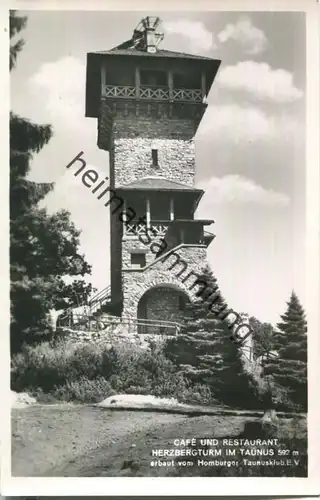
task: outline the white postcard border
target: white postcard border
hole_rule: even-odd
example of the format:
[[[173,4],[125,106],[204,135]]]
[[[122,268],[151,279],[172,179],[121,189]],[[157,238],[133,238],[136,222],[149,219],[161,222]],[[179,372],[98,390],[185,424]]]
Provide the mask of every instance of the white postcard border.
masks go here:
[[[307,219],[306,258],[308,339],[308,389],[309,400],[308,423],[308,478],[205,478],[125,478],[11,478],[11,430],[10,419],[11,397],[9,389],[10,367],[8,327],[9,329],[9,255],[8,168],[9,144],[3,140],[0,151],[2,180],[0,184],[2,229],[1,234],[0,256],[2,283],[0,290],[2,302],[1,327],[1,382],[2,386],[1,437],[1,494],[12,496],[75,496],[166,495],[204,496],[211,495],[315,495],[320,493],[319,482],[317,478],[319,469],[320,416],[317,390],[320,386],[319,370],[320,360],[319,311],[320,307],[319,274],[320,248],[319,244],[320,226],[319,194],[320,190],[319,156],[319,3],[315,0],[228,0],[168,1],[158,2],[153,0],[117,1],[98,0],[89,2],[80,0],[51,1],[31,0],[17,0],[10,3],[10,9],[33,10],[140,10],[203,11],[207,10],[242,11],[305,11],[307,26],[307,83],[306,87],[307,141]],[[2,137],[8,137],[9,89],[8,55],[9,51],[8,36],[8,10],[2,5],[1,10],[0,57],[3,67],[1,82],[0,130]]]

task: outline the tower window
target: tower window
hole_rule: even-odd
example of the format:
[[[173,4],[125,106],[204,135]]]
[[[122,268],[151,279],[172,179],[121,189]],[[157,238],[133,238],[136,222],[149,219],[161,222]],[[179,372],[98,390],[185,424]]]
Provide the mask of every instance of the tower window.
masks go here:
[[[158,149],[152,149],[152,165],[153,167],[157,167],[159,166],[158,163]]]
[[[131,255],[131,267],[136,268],[140,268],[145,267],[146,263],[146,257],[144,253],[138,252],[132,252]]]

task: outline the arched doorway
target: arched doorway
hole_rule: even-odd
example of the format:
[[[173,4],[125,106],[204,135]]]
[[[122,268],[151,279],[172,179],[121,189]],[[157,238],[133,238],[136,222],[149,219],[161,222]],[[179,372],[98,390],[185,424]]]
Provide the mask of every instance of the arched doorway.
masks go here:
[[[138,332],[143,333],[168,334],[172,333],[172,328],[169,323],[181,323],[185,314],[186,305],[189,301],[187,294],[176,286],[170,285],[158,285],[147,290],[142,296],[139,301],[137,315],[139,321]]]

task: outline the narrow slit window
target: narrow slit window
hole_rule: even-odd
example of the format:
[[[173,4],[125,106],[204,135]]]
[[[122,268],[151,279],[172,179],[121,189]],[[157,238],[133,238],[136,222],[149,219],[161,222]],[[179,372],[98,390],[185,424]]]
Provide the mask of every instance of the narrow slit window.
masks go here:
[[[152,149],[152,163],[153,167],[158,167],[158,149]]]

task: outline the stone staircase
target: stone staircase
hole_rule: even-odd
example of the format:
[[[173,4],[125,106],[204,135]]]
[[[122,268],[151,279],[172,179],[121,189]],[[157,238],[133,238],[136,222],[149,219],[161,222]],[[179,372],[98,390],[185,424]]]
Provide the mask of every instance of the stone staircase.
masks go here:
[[[57,326],[68,326],[85,324],[94,319],[96,322],[102,314],[108,314],[113,315],[114,309],[111,299],[111,287],[107,286],[96,294],[86,303],[78,304],[78,307],[71,307],[65,310],[59,317],[57,322]]]
[[[166,336],[173,336],[179,333],[180,329],[180,324],[176,322],[158,320],[142,319],[135,319],[114,314],[114,306],[111,300],[111,287],[107,286],[92,297],[86,304],[76,308],[69,308],[60,315],[56,326],[69,330],[75,334],[71,337],[76,337],[78,331],[78,337],[85,337],[89,339],[91,334],[92,341],[101,334],[103,337],[107,334],[113,336],[117,336],[124,331],[126,335],[141,335],[148,336],[150,335],[159,337]]]
[[[109,285],[92,297],[89,301],[88,306],[90,310],[90,314],[95,317],[99,317],[102,313],[106,313],[113,314],[114,310],[113,304],[111,300],[111,286]]]

